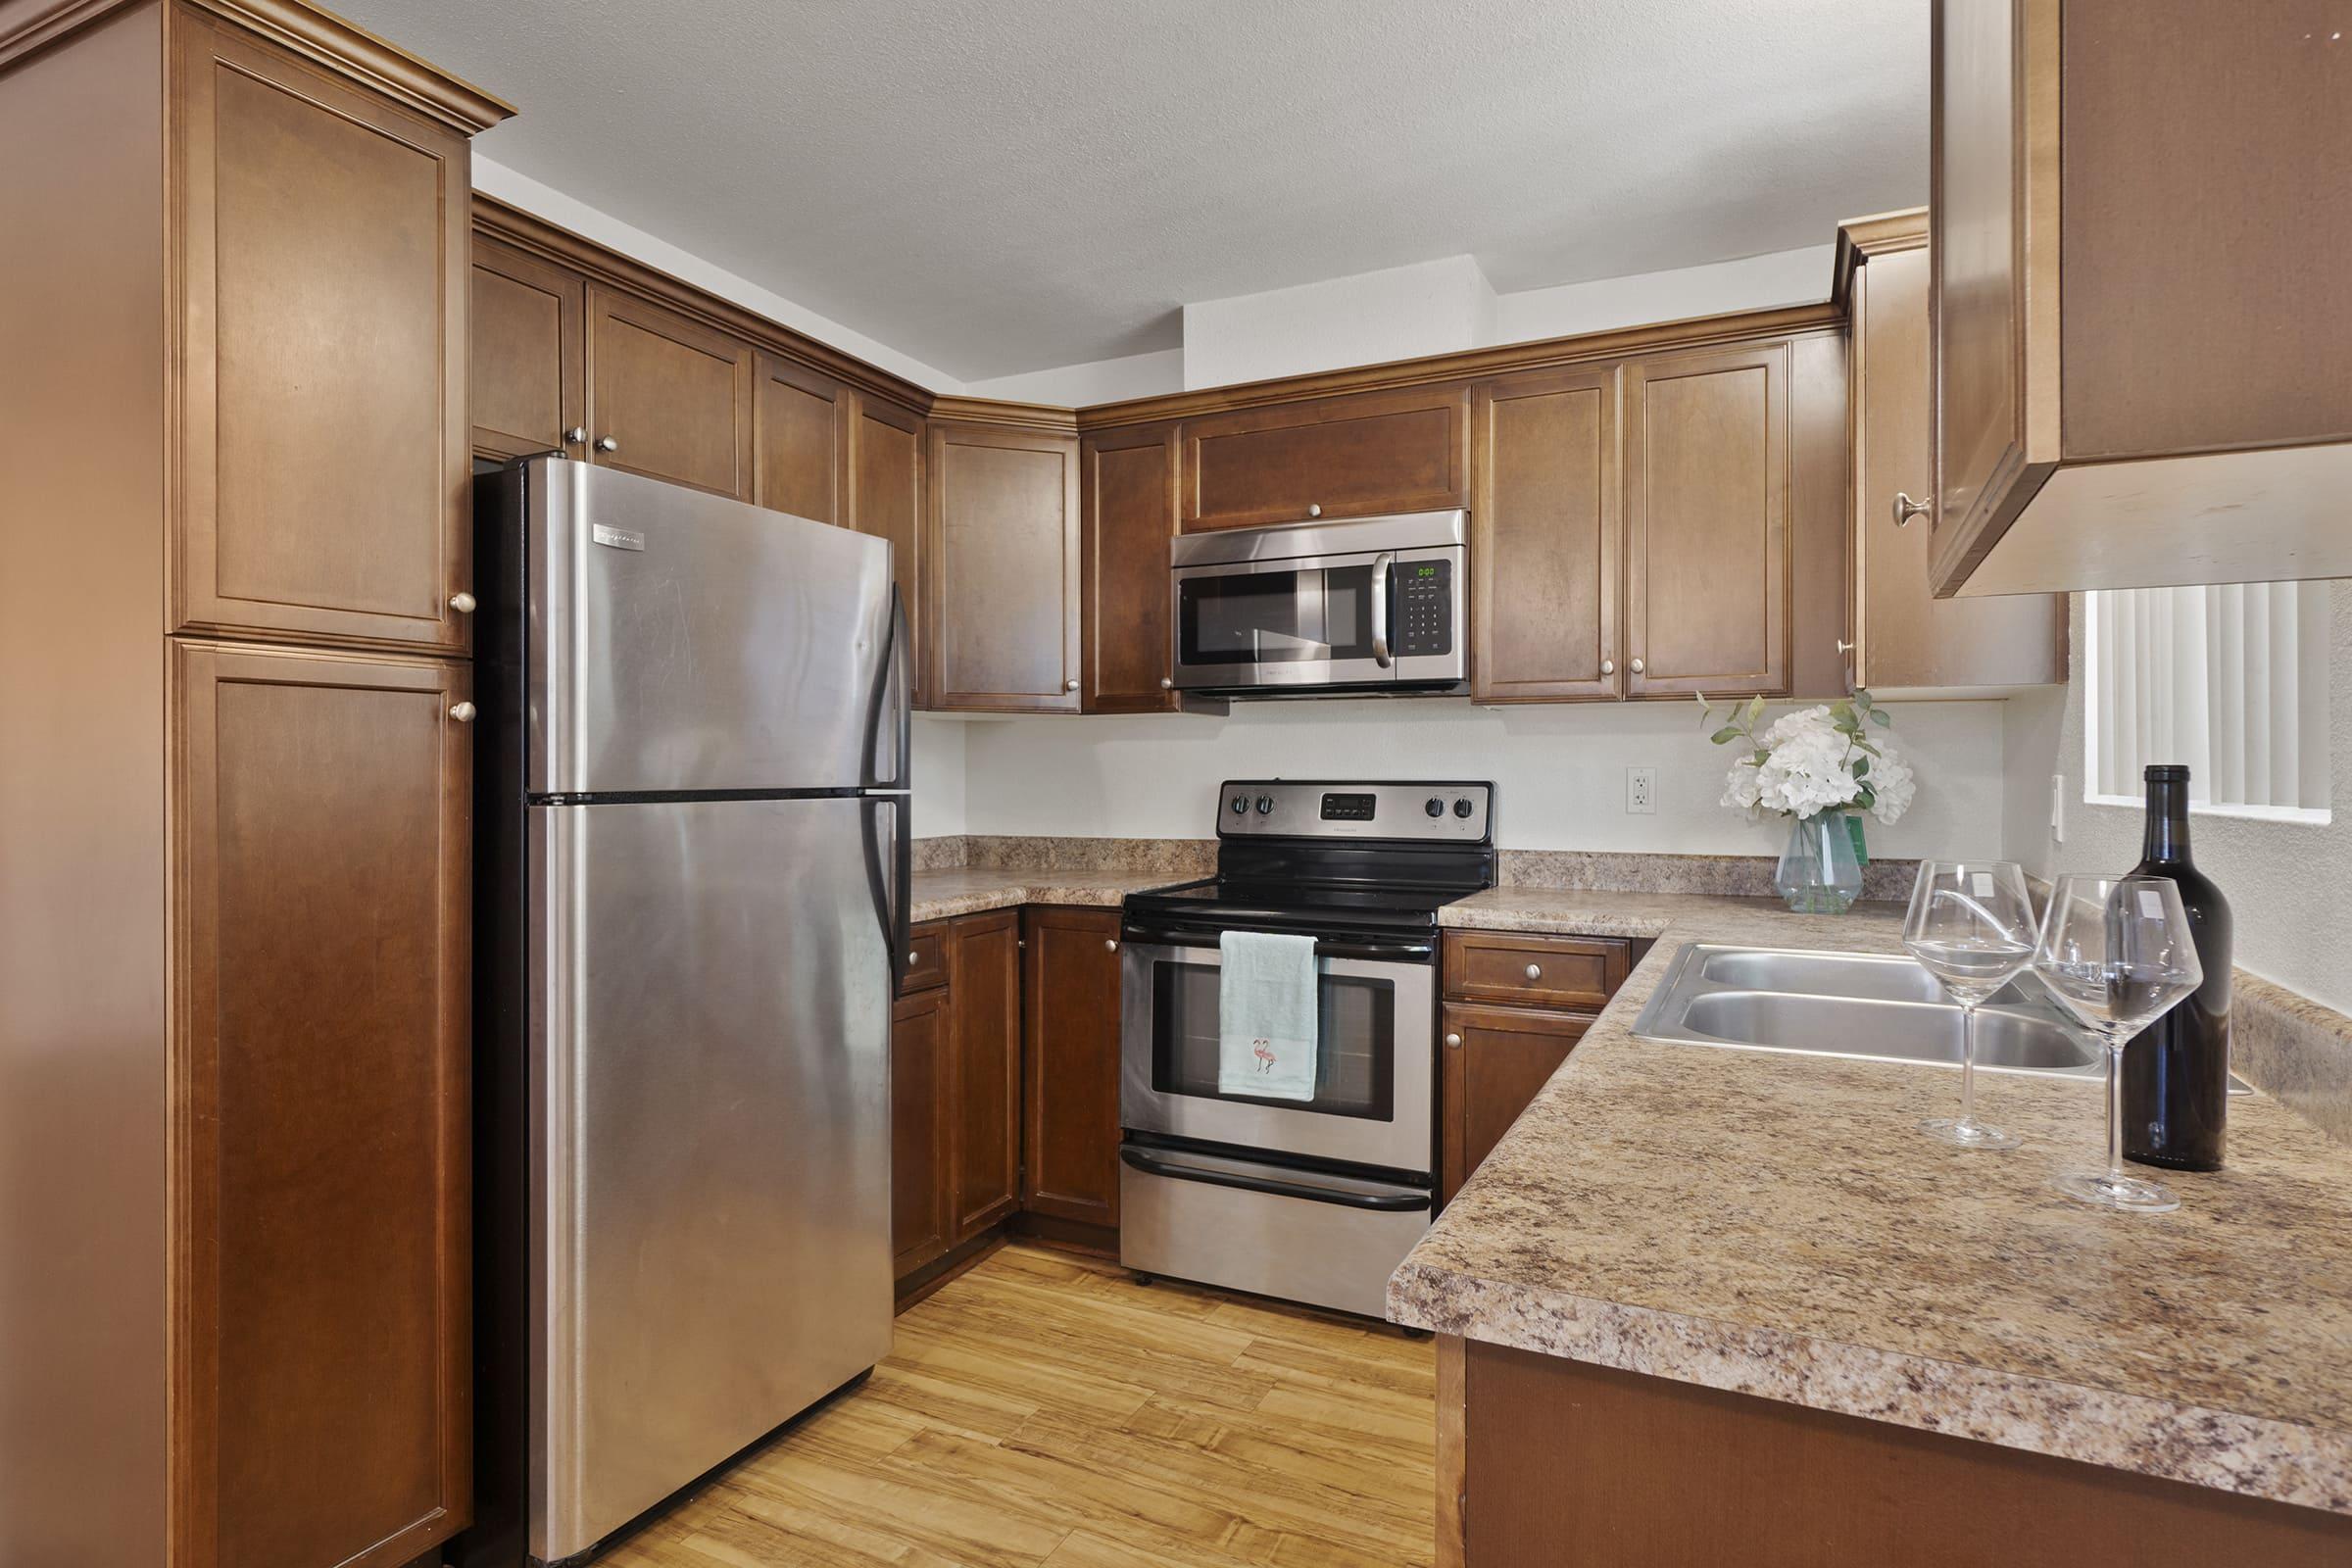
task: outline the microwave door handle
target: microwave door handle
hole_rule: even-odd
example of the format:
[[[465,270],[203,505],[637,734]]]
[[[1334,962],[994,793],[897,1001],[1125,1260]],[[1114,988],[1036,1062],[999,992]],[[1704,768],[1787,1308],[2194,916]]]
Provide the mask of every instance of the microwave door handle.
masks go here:
[[[1396,554],[1384,551],[1377,555],[1373,563],[1370,592],[1371,642],[1373,658],[1380,667],[1389,668],[1393,663],[1390,642],[1390,613],[1391,582]]]

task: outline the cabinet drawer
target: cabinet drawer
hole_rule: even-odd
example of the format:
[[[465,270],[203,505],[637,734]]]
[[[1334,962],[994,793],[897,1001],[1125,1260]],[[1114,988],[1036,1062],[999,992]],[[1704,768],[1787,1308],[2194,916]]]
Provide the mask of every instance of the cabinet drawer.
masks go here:
[[[910,933],[908,962],[901,987],[902,995],[944,986],[947,980],[946,957],[947,930],[944,922],[914,927]]]
[[[1183,432],[1182,527],[1197,530],[1460,507],[1467,504],[1469,400],[1467,388],[1441,386],[1329,399],[1245,411],[1189,421]]]
[[[1445,934],[1442,969],[1443,987],[1447,998],[1541,1006],[1595,1008],[1605,1004],[1624,980],[1630,965],[1630,942],[1619,938],[1549,937],[1519,934],[1453,931]]]

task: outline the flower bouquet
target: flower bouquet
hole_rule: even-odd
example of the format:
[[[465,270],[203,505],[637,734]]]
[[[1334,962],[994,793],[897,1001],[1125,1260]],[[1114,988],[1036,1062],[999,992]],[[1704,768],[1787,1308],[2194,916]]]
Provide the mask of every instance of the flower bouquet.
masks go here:
[[[1766,705],[1762,697],[1731,704],[1720,715],[1699,697],[1716,745],[1739,744],[1740,754],[1730,768],[1722,803],[1759,817],[1767,812],[1791,817],[1791,832],[1776,877],[1776,886],[1792,910],[1821,913],[1842,912],[1860,893],[1862,867],[1867,861],[1862,811],[1889,825],[1903,816],[1915,794],[1914,772],[1900,756],[1889,733],[1892,717],[1873,703],[1867,690],[1857,690],[1851,699],[1788,711],[1758,732]]]

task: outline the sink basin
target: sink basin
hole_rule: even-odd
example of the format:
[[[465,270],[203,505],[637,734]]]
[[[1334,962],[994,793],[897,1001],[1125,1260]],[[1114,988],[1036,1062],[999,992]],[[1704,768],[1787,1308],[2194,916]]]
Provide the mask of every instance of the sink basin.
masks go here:
[[[1963,1016],[1931,975],[1909,956],[1726,947],[1696,943],[1685,945],[1632,1028],[1638,1038],[1670,1043],[1958,1067],[1962,1054]],[[2068,1024],[2036,983],[2026,979],[2006,986],[1978,1010],[1978,1063],[1980,1070],[2097,1078],[2104,1073],[2103,1054]],[[2232,1075],[2231,1092],[2247,1089]]]

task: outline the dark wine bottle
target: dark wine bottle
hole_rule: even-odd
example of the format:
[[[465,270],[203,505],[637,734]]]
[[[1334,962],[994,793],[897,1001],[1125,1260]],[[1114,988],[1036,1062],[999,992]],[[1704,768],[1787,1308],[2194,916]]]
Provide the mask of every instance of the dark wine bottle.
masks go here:
[[[2203,973],[2201,986],[2129,1042],[2121,1063],[2125,1153],[2132,1160],[2176,1169],[2211,1171],[2223,1166],[2230,1044],[2232,923],[2230,906],[2213,881],[2196,868],[2191,858],[2188,821],[2189,769],[2180,764],[2154,764],[2145,768],[2146,815],[2142,858],[2135,872],[2172,878],[2179,887]]]

